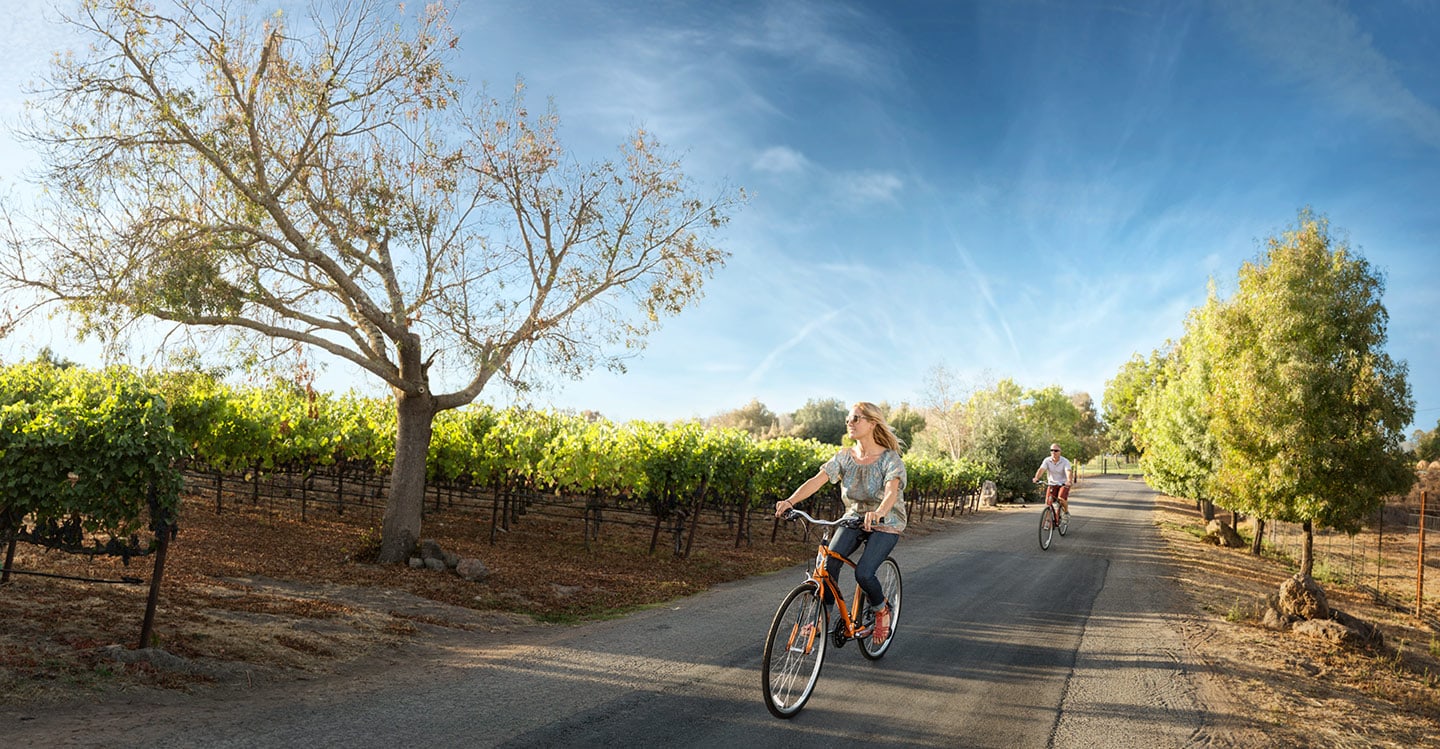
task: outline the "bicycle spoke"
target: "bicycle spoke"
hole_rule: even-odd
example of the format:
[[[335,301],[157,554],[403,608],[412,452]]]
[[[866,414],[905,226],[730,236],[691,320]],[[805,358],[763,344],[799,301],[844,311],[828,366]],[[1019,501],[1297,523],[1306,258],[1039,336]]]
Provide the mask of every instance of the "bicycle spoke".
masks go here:
[[[799,711],[811,694],[818,679],[826,648],[826,617],[820,599],[813,586],[799,586],[788,595],[773,621],[767,640],[762,667],[762,681],[767,707],[776,717],[789,718]]]

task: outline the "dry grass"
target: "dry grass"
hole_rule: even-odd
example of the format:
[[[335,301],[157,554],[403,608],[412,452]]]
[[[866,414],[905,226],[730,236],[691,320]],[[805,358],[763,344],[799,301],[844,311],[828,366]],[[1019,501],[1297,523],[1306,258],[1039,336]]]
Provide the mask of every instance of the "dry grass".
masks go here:
[[[790,566],[810,553],[812,546],[791,535],[777,544],[768,543],[769,523],[763,523],[752,546],[735,549],[733,539],[696,537],[689,560],[675,559],[663,540],[654,556],[648,553],[648,530],[607,524],[602,540],[586,550],[580,526],[526,518],[490,546],[488,518],[441,516],[427,520],[424,531],[447,551],[483,560],[493,573],[485,583],[466,582],[452,573],[365,563],[377,550],[378,529],[357,518],[312,515],[308,521],[236,502],[217,515],[212,502],[191,498],[182,509],[180,530],[166,564],[152,646],[185,660],[117,662],[111,645],[138,646],[148,587],[17,575],[0,590],[0,691],[8,701],[41,700],[150,687],[182,689],[217,680],[282,680],[330,670],[366,654],[419,641],[435,628],[500,630],[550,621],[602,618],[703,590],[716,584]],[[151,577],[153,557],[138,558],[126,569],[118,559],[82,557],[19,544],[14,568],[102,580]]]
[[[1294,634],[1271,631],[1259,625],[1267,597],[1277,592],[1281,582],[1295,573],[1286,558],[1209,545],[1198,540],[1204,526],[1192,503],[1161,497],[1156,518],[1180,569],[1186,571],[1182,579],[1205,630],[1196,640],[1201,653],[1244,714],[1277,747],[1407,747],[1440,745],[1440,641],[1432,628],[1409,613],[1377,602],[1372,595],[1337,585],[1326,585],[1330,606],[1377,625],[1385,637],[1384,647],[1369,649],[1333,645]]]

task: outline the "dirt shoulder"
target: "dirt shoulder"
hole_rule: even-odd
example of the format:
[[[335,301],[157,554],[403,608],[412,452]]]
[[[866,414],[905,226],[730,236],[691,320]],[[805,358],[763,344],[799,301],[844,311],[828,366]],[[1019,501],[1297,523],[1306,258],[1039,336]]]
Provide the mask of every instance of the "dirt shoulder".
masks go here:
[[[1369,594],[1336,585],[1324,585],[1330,606],[1377,626],[1384,637],[1384,646],[1368,648],[1334,644],[1291,632],[1274,631],[1261,625],[1266,600],[1296,571],[1290,560],[1202,543],[1203,521],[1193,503],[1162,496],[1157,499],[1156,521],[1181,575],[1178,581],[1190,602],[1194,631],[1186,633],[1196,652],[1203,658],[1214,681],[1272,747],[1410,747],[1440,745],[1440,642],[1431,628],[1408,613],[1377,603]]]

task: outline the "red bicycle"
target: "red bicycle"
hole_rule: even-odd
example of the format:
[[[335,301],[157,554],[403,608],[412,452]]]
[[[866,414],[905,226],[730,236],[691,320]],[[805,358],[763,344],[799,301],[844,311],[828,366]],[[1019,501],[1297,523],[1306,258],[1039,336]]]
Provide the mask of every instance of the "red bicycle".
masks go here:
[[[1058,531],[1061,536],[1065,536],[1068,530],[1068,512],[1062,512],[1057,500],[1061,485],[1046,485],[1044,489],[1045,499],[1045,506],[1040,520],[1039,533],[1039,543],[1042,550],[1048,550],[1051,544],[1054,532]],[[1036,484],[1042,483],[1036,480]]]

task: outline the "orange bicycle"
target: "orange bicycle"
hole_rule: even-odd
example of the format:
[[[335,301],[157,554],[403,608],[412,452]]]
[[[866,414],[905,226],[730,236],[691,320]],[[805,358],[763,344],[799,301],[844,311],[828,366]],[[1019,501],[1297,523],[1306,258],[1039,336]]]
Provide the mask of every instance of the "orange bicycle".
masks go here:
[[[891,610],[890,635],[882,642],[876,643],[872,637],[874,617],[858,584],[852,602],[848,606],[836,582],[826,569],[827,560],[834,557],[854,569],[855,562],[827,548],[831,532],[828,528],[820,541],[814,564],[806,580],[788,593],[777,611],[767,635],[761,669],[762,685],[767,707],[778,718],[791,718],[800,711],[813,692],[818,680],[828,646],[842,647],[852,639],[860,640],[860,654],[873,661],[884,656],[894,639],[901,613],[902,587],[900,570],[893,557],[887,557],[876,572]],[[801,510],[789,510],[784,519],[802,520],[815,525],[860,528],[863,522],[857,518],[828,521],[817,520]],[[833,596],[840,619],[832,633],[830,629],[829,613],[823,602],[826,590]]]

